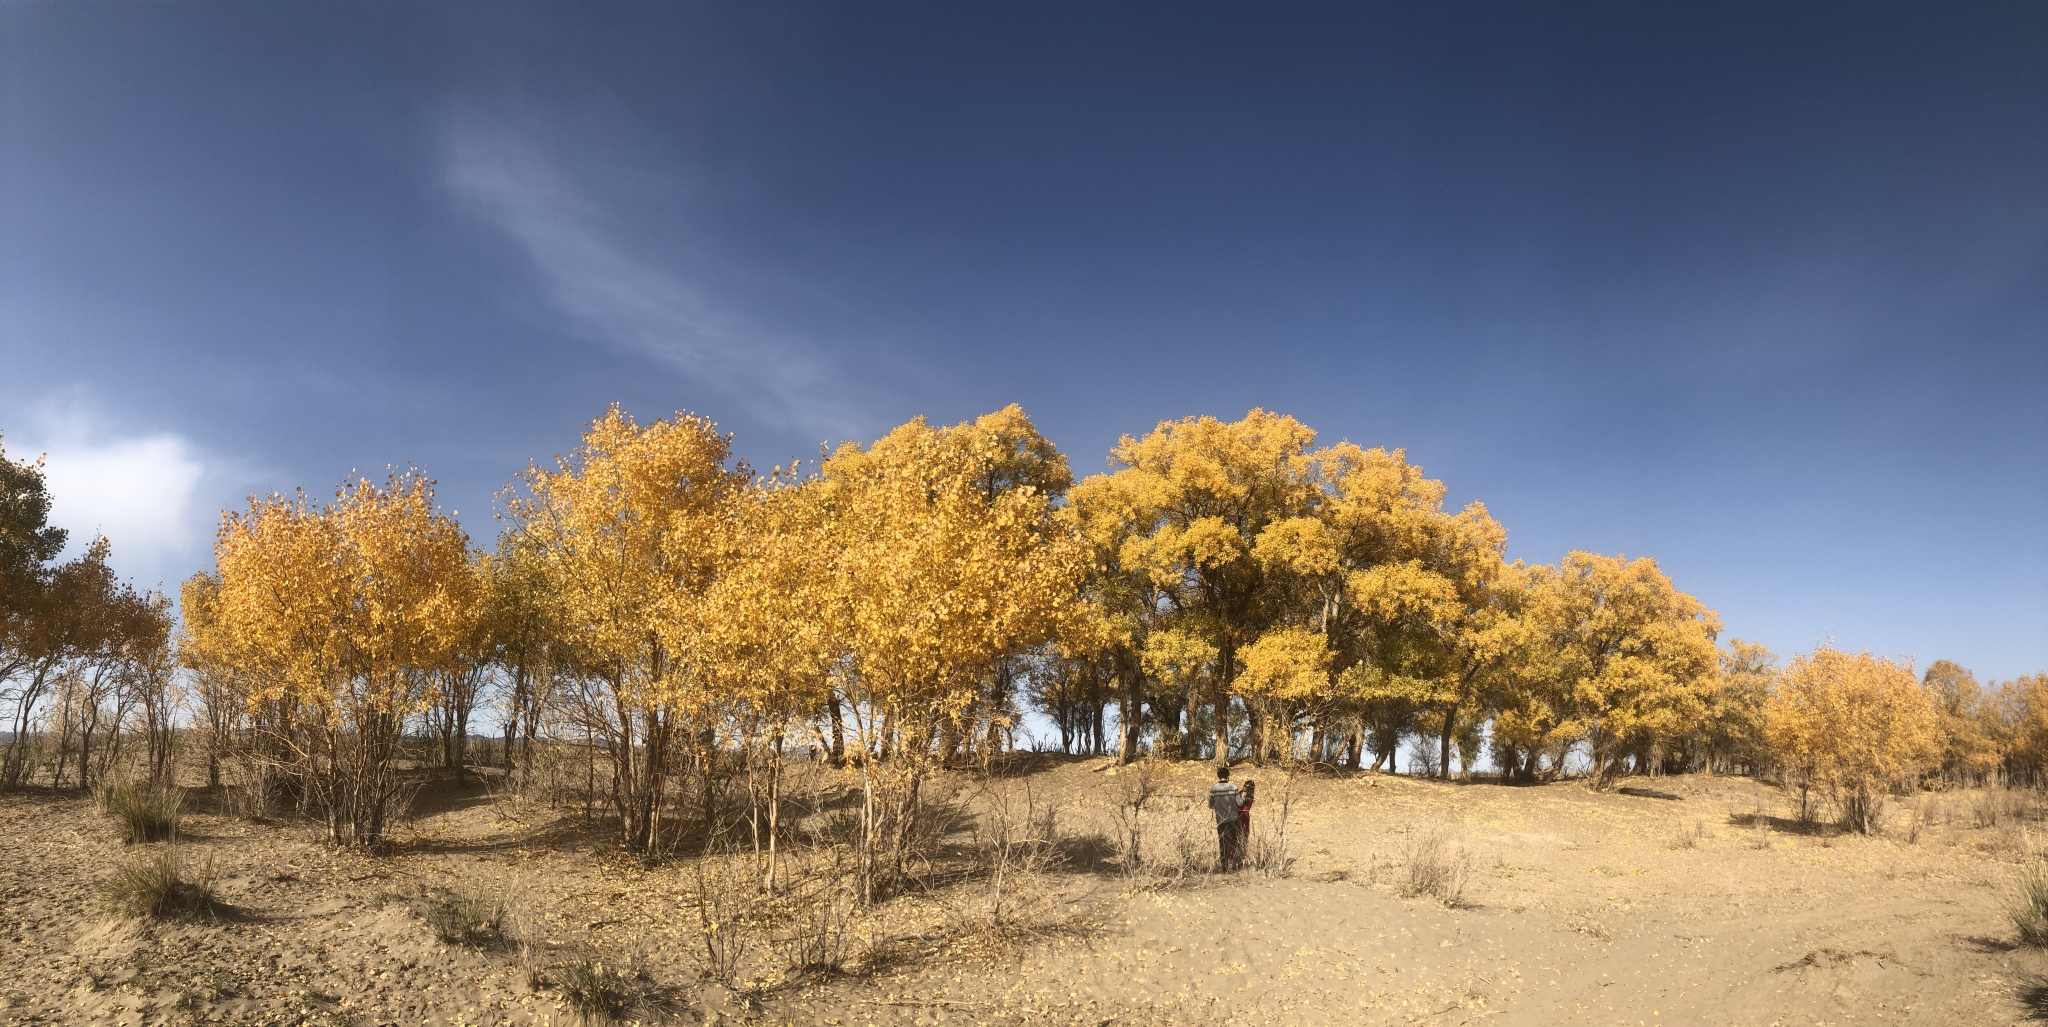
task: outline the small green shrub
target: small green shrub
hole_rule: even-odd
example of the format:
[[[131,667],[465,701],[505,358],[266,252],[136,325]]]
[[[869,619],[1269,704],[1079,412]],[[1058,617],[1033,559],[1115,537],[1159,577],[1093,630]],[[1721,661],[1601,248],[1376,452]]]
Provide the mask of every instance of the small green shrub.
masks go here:
[[[210,855],[192,879],[183,876],[179,851],[175,843],[150,852],[142,853],[119,869],[106,887],[107,897],[117,909],[130,915],[166,919],[196,917],[213,912],[215,873]]]

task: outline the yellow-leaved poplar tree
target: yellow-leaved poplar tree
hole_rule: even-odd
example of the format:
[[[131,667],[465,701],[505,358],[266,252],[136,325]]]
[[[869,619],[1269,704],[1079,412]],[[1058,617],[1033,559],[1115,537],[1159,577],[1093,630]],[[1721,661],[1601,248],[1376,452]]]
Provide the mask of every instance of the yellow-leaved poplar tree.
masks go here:
[[[317,508],[302,494],[253,498],[247,511],[225,516],[215,547],[218,581],[207,600],[210,646],[252,678],[247,701],[271,712],[263,721],[313,809],[325,818],[330,841],[369,847],[381,842],[399,783],[393,763],[407,720],[431,703],[434,673],[445,666],[460,636],[472,581],[466,535],[433,505],[433,481],[408,470],[392,474],[383,486],[361,478],[342,485],[332,503]]]
[[[705,597],[734,554],[736,507],[753,486],[751,474],[731,456],[731,438],[710,421],[684,412],[642,427],[616,405],[587,426],[578,449],[549,468],[531,465],[521,480],[525,490],[508,501],[521,541],[545,574],[550,623],[557,629],[573,715],[608,758],[610,802],[619,817],[623,844],[638,851],[654,848],[661,840],[661,815],[678,742],[704,746],[698,727],[709,723],[722,697],[708,687]]]
[[[1889,789],[1915,782],[1919,776],[1938,767],[1941,753],[1939,718],[1909,665],[1863,653],[1850,654],[1825,645],[1811,654],[1792,657],[1766,707],[1767,735],[1788,782],[1803,789],[1811,788],[1832,802],[1843,825],[1864,834],[1874,830],[1881,800]]]
[[[920,791],[927,767],[950,746],[1007,661],[1076,629],[1085,629],[1086,612],[1080,599],[1087,554],[1069,513],[1040,488],[1047,462],[1017,442],[1032,435],[1007,411],[965,424],[934,429],[921,418],[899,427],[866,449],[848,442],[828,458],[812,488],[831,517],[832,603],[845,654],[842,679],[852,698],[863,749],[864,811],[862,890],[864,897],[899,878],[921,812]],[[874,759],[887,762],[887,777],[877,780]]]
[[[1265,567],[1253,554],[1259,537],[1271,524],[1310,514],[1321,497],[1310,452],[1316,433],[1291,417],[1255,409],[1236,422],[1201,416],[1163,422],[1143,437],[1124,436],[1111,455],[1113,471],[1083,480],[1070,498],[1096,545],[1113,550],[1116,567],[1147,578],[1175,627],[1200,633],[1218,650],[1211,703],[1212,758],[1222,761],[1228,758],[1230,710],[1242,650],[1272,625],[1274,610],[1264,600]],[[1193,723],[1182,737],[1193,740]]]
[[[1717,670],[1719,618],[1695,598],[1677,589],[1651,558],[1625,559],[1575,550],[1553,567],[1532,575],[1525,619],[1547,639],[1554,663],[1548,668],[1558,693],[1551,701],[1584,727],[1598,778],[1603,781],[1627,770],[1639,772],[1660,768],[1671,743],[1705,715],[1704,692]]]

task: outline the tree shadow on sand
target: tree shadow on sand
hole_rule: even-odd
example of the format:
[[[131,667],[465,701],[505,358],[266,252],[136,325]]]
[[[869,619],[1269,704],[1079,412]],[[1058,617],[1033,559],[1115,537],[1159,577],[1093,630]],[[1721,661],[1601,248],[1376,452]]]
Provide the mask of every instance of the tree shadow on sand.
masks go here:
[[[1729,813],[1728,823],[1733,826],[1753,829],[1761,824],[1767,827],[1771,832],[1814,837],[1839,837],[1847,832],[1841,825],[1813,820],[1803,820],[1751,813]]]

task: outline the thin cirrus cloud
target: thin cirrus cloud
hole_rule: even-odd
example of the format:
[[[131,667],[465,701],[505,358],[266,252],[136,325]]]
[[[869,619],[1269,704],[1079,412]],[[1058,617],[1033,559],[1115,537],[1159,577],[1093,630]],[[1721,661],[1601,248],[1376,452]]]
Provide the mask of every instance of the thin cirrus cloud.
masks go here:
[[[532,264],[552,307],[590,337],[615,348],[664,362],[694,383],[723,393],[757,418],[799,426],[821,435],[841,433],[865,420],[849,403],[828,358],[800,344],[777,338],[711,299],[704,286],[671,267],[637,253],[611,228],[613,216],[532,143],[514,133],[467,127],[445,133],[444,181],[461,209],[510,240]]]

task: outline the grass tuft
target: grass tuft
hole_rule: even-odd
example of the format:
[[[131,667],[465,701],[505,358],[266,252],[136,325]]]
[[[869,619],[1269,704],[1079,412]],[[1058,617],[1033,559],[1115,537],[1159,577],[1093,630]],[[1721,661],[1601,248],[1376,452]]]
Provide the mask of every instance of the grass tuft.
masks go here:
[[[215,903],[213,889],[215,877],[211,855],[193,878],[183,876],[179,849],[173,844],[138,856],[120,868],[106,887],[107,897],[118,910],[130,915],[162,919],[193,918],[212,913]]]
[[[1461,847],[1454,845],[1442,828],[1432,827],[1412,832],[1403,846],[1403,860],[1408,875],[1401,890],[1405,897],[1428,895],[1449,908],[1455,908],[1463,903],[1463,892],[1472,870],[1472,856]]]
[[[1705,837],[1706,833],[1703,822],[1696,820],[1689,824],[1681,825],[1669,843],[1670,848],[1677,850],[1688,850],[1696,848]]]
[[[446,943],[483,949],[506,941],[504,927],[509,911],[508,903],[502,897],[479,891],[459,891],[434,900],[427,908],[424,919],[440,940]]]
[[[174,840],[181,820],[183,790],[175,787],[157,787],[126,782],[103,785],[95,794],[95,804],[99,811],[114,818],[121,830],[124,842],[131,844]]]
[[[2048,863],[2038,859],[2029,859],[2021,868],[2015,880],[2015,885],[2006,914],[2015,926],[2021,944],[2036,948],[2048,948]]]
[[[644,968],[637,966],[623,970],[590,956],[585,956],[532,975],[530,981],[536,988],[550,988],[557,992],[576,1014],[581,1024],[613,1024],[642,1012],[657,1017],[674,1015],[679,1011],[674,993],[654,981]]]

